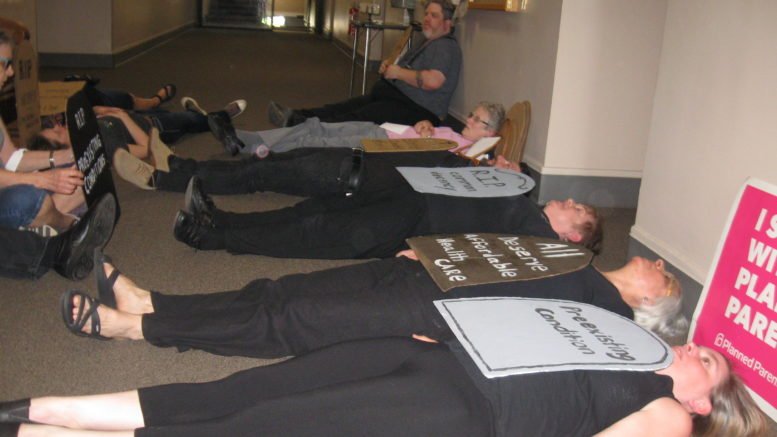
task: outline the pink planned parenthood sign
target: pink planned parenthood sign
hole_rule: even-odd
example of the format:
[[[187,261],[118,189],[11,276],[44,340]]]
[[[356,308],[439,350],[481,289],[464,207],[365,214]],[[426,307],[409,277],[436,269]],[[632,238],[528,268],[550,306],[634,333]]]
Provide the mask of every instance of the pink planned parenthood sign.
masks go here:
[[[715,348],[730,360],[736,373],[741,377],[754,395],[762,409],[773,418],[777,419],[777,197],[777,187],[759,180],[749,179],[745,184],[730,214],[727,226],[718,246],[716,255],[695,313],[692,334],[694,342]]]

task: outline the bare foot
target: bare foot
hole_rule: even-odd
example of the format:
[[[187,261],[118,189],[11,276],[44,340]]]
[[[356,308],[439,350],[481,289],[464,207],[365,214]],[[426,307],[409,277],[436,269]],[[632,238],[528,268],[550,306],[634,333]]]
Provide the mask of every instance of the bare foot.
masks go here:
[[[150,292],[139,287],[130,279],[121,273],[115,283],[113,289],[116,298],[117,308],[119,311],[130,314],[142,314],[153,313],[154,311]],[[115,267],[109,263],[104,263],[103,267],[105,271],[106,277],[110,277]]]
[[[119,338],[137,340],[143,339],[142,332],[140,315],[130,314],[115,310],[104,305],[100,305],[96,308],[100,323],[100,335],[109,338]],[[81,296],[73,296],[73,303],[72,320],[75,321],[78,316],[81,300]],[[84,325],[81,331],[89,335],[92,331],[92,321],[88,320]],[[90,308],[87,301],[84,310],[84,314],[88,312]]]

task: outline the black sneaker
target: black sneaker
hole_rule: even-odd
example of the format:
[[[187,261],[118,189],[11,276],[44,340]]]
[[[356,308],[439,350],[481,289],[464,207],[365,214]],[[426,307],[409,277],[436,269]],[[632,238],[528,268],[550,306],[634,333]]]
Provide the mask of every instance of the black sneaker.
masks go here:
[[[201,180],[195,176],[190,179],[185,193],[184,204],[184,211],[196,217],[204,217],[212,221],[215,209],[216,209],[215,205],[211,198],[203,191]]]
[[[66,278],[77,280],[84,279],[93,269],[93,253],[95,248],[103,248],[109,240],[114,228],[116,217],[116,200],[112,193],[107,193],[95,204],[91,207],[87,213],[72,229],[67,232],[66,240],[58,258],[55,270]]]
[[[198,217],[181,210],[177,214],[175,219],[173,232],[175,239],[195,249],[205,250],[216,249],[216,247],[211,247],[210,240],[210,236],[215,230],[212,222],[205,217]]]
[[[209,113],[207,117],[209,127],[211,132],[222,145],[231,156],[237,155],[245,146],[242,141],[238,138],[235,130],[228,115],[222,111]]]

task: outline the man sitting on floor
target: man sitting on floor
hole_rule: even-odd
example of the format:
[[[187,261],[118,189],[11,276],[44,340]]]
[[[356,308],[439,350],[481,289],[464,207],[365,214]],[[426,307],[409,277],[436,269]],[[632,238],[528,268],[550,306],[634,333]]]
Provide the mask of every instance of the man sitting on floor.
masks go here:
[[[396,64],[390,65],[384,60],[378,72],[384,77],[373,86],[369,94],[319,108],[295,110],[271,102],[268,110],[271,123],[279,127],[295,126],[310,117],[316,117],[325,122],[358,121],[371,121],[376,123],[391,122],[412,125],[421,120],[432,120],[436,125],[447,116],[449,103],[457,85],[461,63],[461,49],[452,34],[453,28],[452,16],[456,8],[447,0],[429,0],[426,6],[423,24],[423,32],[426,39],[420,47],[409,51]]]

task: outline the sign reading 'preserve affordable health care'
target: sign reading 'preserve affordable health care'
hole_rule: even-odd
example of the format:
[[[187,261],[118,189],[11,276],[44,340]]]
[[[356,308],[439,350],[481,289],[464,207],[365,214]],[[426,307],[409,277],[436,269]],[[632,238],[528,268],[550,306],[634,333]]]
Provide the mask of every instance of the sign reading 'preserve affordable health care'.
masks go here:
[[[726,229],[719,243],[716,255],[694,317],[692,336],[695,342],[718,350],[731,361],[735,371],[743,379],[763,410],[773,418],[777,419],[777,193],[777,187],[759,180],[751,179],[745,183],[731,212]]]

